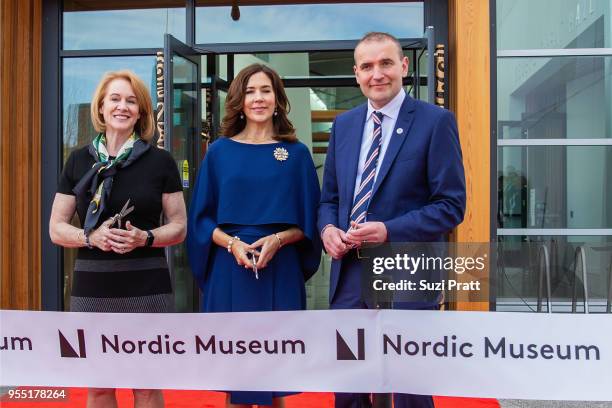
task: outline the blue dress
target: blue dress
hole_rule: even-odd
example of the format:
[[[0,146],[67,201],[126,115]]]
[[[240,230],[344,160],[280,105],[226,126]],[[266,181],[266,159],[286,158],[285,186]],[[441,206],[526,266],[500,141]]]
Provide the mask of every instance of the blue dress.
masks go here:
[[[316,213],[320,195],[319,183],[309,149],[300,142],[284,142],[256,145],[242,143],[226,138],[220,138],[210,146],[200,168],[189,212],[187,246],[190,265],[195,278],[202,291],[202,312],[229,312],[295,310],[305,309],[306,301],[304,282],[318,270],[322,246],[316,227]],[[259,270],[259,279],[255,278],[253,271],[237,264],[234,256],[212,242],[212,232],[217,226],[230,236],[237,236],[246,243],[251,243],[260,238],[294,226],[300,228],[305,236],[300,242],[282,247],[265,268]],[[271,405],[273,397],[283,396],[288,393],[256,392],[231,392],[231,402],[235,404],[256,404]],[[286,160],[277,160],[284,150],[288,155]]]

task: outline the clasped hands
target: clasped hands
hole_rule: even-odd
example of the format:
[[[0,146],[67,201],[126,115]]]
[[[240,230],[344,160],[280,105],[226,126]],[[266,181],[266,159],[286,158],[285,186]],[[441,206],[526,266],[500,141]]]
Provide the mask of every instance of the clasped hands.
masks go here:
[[[89,238],[90,244],[106,252],[111,251],[122,254],[129,252],[138,247],[144,246],[147,239],[147,233],[143,230],[136,228],[128,220],[125,224],[126,229],[110,228],[112,222],[112,218],[103,223],[95,230],[89,234]]]
[[[352,221],[349,230],[346,232],[334,226],[327,227],[322,234],[322,238],[324,246],[327,252],[334,259],[340,259],[351,249],[359,248],[365,243],[381,243],[387,241],[387,230],[385,224],[381,222],[366,222],[358,224]]]
[[[253,254],[256,258],[255,268],[260,269],[265,268],[280,248],[281,245],[278,239],[273,235],[269,235],[259,239],[251,244],[236,240],[232,243],[231,252],[237,261],[238,265],[243,266],[248,269],[254,270],[252,258]]]

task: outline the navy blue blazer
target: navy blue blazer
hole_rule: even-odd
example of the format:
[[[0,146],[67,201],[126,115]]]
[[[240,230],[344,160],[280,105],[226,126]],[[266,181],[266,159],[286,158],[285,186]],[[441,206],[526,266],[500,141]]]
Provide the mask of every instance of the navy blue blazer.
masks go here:
[[[402,105],[373,189],[373,194],[369,206],[367,220],[385,222],[390,242],[432,242],[443,241],[446,234],[463,220],[466,202],[465,181],[461,150],[456,121],[451,112],[431,104],[416,100],[407,95]],[[333,123],[324,171],[321,200],[318,211],[318,227],[320,232],[325,225],[332,224],[347,232],[349,224],[349,214],[352,204],[362,135],[366,120],[367,103],[338,116]],[[330,302],[332,301],[338,284],[343,259],[332,261],[330,285]]]

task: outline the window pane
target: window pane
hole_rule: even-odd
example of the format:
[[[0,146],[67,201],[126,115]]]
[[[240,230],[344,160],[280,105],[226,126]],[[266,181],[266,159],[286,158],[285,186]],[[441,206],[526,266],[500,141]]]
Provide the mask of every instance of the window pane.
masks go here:
[[[546,257],[548,261],[552,312],[570,312],[573,298],[576,292],[576,308],[578,312],[584,311],[583,266],[586,265],[586,290],[589,300],[589,312],[604,312],[606,304],[612,257],[612,236],[499,236],[498,240],[497,295],[497,310],[505,310],[536,311],[538,298],[542,298],[542,311],[547,311],[546,305],[547,295],[545,273]],[[542,274],[542,287],[540,296],[539,283]],[[576,256],[579,252],[578,263]]]
[[[498,0],[496,4],[497,12],[497,44],[498,50],[516,49],[536,49],[589,48],[610,47],[611,33],[609,25],[612,16],[610,0],[590,0],[586,1],[568,0]]]
[[[502,147],[498,149],[498,228],[612,228],[612,146],[530,146],[528,147]]]
[[[270,42],[279,41],[306,41],[360,39],[368,31],[385,31],[402,38],[415,38],[423,36],[423,2],[405,3],[372,3],[306,4],[255,6],[240,6],[240,19],[234,22],[231,17],[231,6],[223,6],[207,7],[205,1],[196,1],[196,42],[201,44],[208,43]]]
[[[67,58],[63,60],[63,147],[64,161],[71,151],[90,142],[96,134],[92,126],[89,112],[90,104],[95,88],[105,72],[126,69],[134,71],[145,83],[151,90],[155,90],[155,66],[156,60],[154,56],[147,56],[143,57],[115,57],[93,58]],[[154,108],[156,101],[156,96],[154,91],[151,94]]]
[[[552,58],[508,58],[498,59],[497,99],[498,139],[535,139],[542,138],[579,139],[608,138],[612,137],[611,125],[612,113],[612,57],[556,57]]]
[[[104,4],[92,4],[88,7],[82,7],[81,2],[71,1],[65,1],[63,17],[63,48],[67,50],[101,49],[140,48],[159,48],[164,46],[164,34],[169,33],[184,43],[186,36],[185,26],[186,16],[184,7],[176,7],[142,8],[135,2],[127,2],[123,4],[121,10],[100,10]],[[102,2],[89,2],[93,3],[104,3]]]

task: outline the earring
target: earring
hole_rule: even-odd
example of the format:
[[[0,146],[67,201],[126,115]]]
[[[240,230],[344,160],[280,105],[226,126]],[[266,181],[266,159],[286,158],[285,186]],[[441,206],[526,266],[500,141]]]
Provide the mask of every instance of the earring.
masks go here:
[[[275,108],[275,110],[273,114],[274,116],[278,116],[278,112]]]
[[[241,111],[240,118],[242,120],[244,120],[244,115]]]

